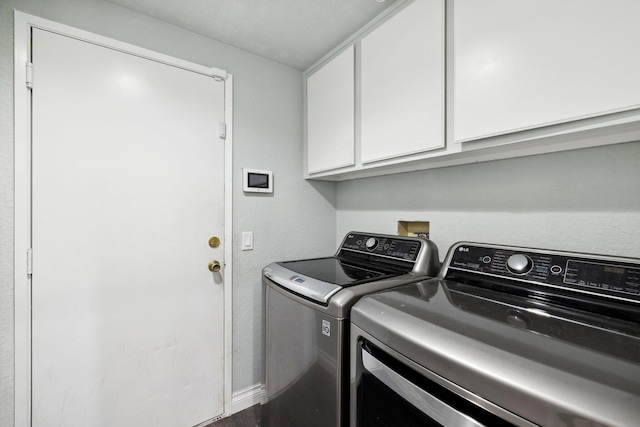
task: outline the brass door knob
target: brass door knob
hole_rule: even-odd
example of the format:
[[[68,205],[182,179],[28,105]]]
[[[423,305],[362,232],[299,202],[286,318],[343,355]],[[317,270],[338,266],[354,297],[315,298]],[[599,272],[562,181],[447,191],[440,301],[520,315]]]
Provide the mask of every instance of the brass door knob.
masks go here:
[[[211,272],[219,272],[221,268],[221,264],[216,260],[212,260],[214,261],[209,262],[208,267]]]

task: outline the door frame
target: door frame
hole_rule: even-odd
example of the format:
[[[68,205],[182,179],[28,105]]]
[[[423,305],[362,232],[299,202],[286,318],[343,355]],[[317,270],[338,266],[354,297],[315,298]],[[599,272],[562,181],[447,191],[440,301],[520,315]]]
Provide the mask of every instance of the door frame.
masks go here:
[[[154,61],[220,79],[224,81],[224,100],[226,131],[224,142],[224,203],[224,303],[223,349],[224,359],[224,393],[223,414],[229,414],[232,408],[232,276],[233,269],[232,256],[232,160],[233,122],[232,118],[233,104],[233,76],[221,69],[196,64],[143,48],[21,12],[14,11],[14,144],[15,178],[14,251],[14,327],[15,337],[14,352],[15,358],[14,391],[15,427],[31,427],[31,278],[27,273],[28,251],[31,247],[31,94],[27,86],[28,61],[31,56],[31,28],[38,28]]]

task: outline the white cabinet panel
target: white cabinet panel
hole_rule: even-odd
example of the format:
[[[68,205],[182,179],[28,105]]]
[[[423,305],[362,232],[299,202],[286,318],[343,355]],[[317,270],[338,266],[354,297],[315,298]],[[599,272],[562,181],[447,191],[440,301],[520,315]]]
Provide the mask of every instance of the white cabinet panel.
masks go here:
[[[631,109],[640,105],[640,56],[636,44],[640,37],[640,2],[633,0],[456,0],[454,7],[455,79],[455,140],[462,141]]]
[[[444,146],[444,0],[417,0],[362,39],[361,44],[361,157],[363,163],[426,151]]]
[[[354,140],[354,92],[355,88],[354,77],[354,47],[351,46],[309,77],[307,81],[307,146],[308,174],[353,165],[355,145]]]

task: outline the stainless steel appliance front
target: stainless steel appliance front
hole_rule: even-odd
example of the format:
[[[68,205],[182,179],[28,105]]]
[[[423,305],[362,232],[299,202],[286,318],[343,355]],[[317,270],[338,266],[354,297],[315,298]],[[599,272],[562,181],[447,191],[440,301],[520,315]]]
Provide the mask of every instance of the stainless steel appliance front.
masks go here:
[[[422,239],[353,232],[347,234],[335,256],[331,257],[271,264],[264,269],[266,312],[266,355],[265,376],[267,400],[264,419],[267,426],[342,427],[348,424],[349,320],[350,308],[357,300],[368,293],[395,287],[437,274],[439,264],[437,250],[431,241]]]
[[[269,327],[267,338],[266,393],[268,397],[267,411],[267,426],[327,426],[340,425],[340,403],[348,396],[338,380],[345,368],[342,356],[345,331],[345,319],[336,317],[315,309],[275,286],[267,286],[267,323]]]
[[[353,306],[351,316],[351,426],[421,425],[452,426],[464,425],[509,426],[609,426],[626,427],[637,425],[640,419],[640,260],[636,259],[461,242],[450,249],[441,273],[435,278],[368,295]]]
[[[390,427],[394,426],[411,427],[425,426],[466,427],[534,427],[535,425],[474,394],[406,357],[372,335],[351,323],[351,336],[357,338],[352,340],[351,347],[352,362],[351,367],[353,374],[351,380],[351,426],[368,427]]]

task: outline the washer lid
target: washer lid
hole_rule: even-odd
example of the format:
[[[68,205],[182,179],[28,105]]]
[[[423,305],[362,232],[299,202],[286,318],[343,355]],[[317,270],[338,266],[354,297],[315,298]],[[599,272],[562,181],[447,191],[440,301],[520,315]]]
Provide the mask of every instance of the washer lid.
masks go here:
[[[277,284],[301,296],[326,305],[331,297],[342,288],[395,276],[405,273],[400,269],[377,268],[381,266],[361,266],[337,257],[322,258],[274,263],[267,266],[264,270],[264,275]]]
[[[332,295],[339,291],[342,287],[338,285],[319,280],[299,274],[292,270],[286,268],[278,263],[272,263],[263,269],[263,275],[278,285],[294,293],[323,304],[327,304]]]

